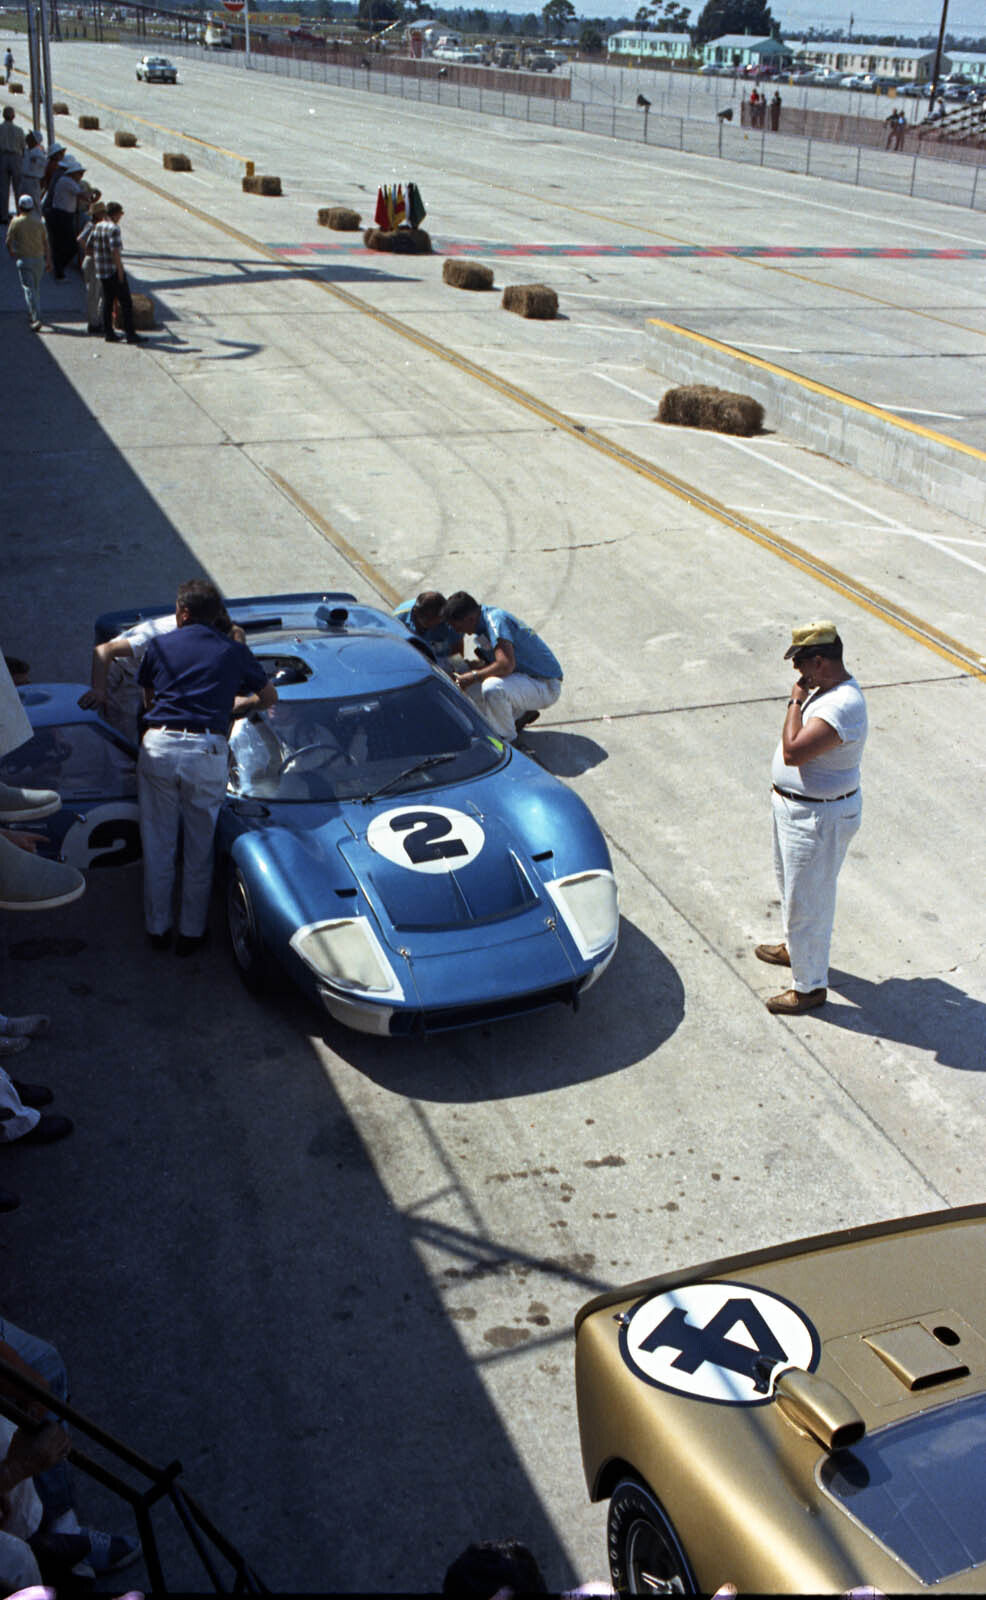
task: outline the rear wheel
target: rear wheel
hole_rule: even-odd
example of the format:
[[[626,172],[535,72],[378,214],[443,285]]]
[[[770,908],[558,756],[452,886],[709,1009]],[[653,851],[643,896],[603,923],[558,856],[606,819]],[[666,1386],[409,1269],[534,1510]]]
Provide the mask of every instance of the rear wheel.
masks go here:
[[[618,1593],[695,1594],[698,1590],[688,1559],[672,1523],[652,1492],[636,1479],[626,1479],[617,1484],[610,1499],[607,1534],[612,1584]]]
[[[227,926],[234,957],[240,977],[248,989],[255,993],[261,992],[266,985],[268,965],[264,949],[257,927],[255,912],[249,889],[242,873],[235,867],[230,869],[226,890]]]

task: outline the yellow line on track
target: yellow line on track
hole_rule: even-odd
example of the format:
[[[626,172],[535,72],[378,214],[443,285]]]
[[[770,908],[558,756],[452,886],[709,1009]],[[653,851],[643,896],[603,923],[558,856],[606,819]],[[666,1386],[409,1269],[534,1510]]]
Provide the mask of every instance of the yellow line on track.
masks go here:
[[[337,285],[304,273],[268,246],[190,202],[94,151],[86,150],[105,165],[283,269],[303,277],[317,289],[516,404],[554,428],[631,471],[785,561],[961,670],[986,682],[986,657],[768,528],[732,510],[703,491],[610,440],[521,388]],[[380,572],[343,539],[286,481],[271,472],[270,477],[384,596],[396,593]]]

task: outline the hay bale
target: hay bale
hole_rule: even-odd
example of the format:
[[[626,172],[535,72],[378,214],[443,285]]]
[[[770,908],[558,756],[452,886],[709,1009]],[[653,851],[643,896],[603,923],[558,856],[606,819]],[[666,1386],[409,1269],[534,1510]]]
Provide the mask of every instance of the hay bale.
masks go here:
[[[382,230],[376,227],[367,229],[364,233],[364,244],[368,249],[403,254],[418,254],[431,253],[431,242],[429,234],[421,228],[401,228],[394,230]]]
[[[493,288],[494,280],[494,273],[492,268],[476,262],[460,259],[447,259],[443,263],[442,279],[446,284],[468,290],[489,290]]]
[[[319,225],[338,231],[357,231],[362,223],[360,213],[345,207],[334,206],[318,209],[318,221]]]
[[[116,130],[114,137],[115,146],[123,148],[134,148],[137,144],[137,137],[134,133],[124,130]]]
[[[7,86],[9,94],[22,94],[24,91],[23,84],[17,81],[11,81]]]
[[[763,406],[750,396],[723,390],[713,385],[688,385],[669,390],[663,395],[655,421],[744,436],[751,436],[762,431],[764,415]]]
[[[151,297],[147,294],[134,292],[131,297],[132,301],[135,330],[142,330],[153,329],[156,325],[154,303]],[[115,327],[122,330],[121,307],[118,299],[114,304],[113,318]]]
[[[192,164],[189,157],[183,153],[165,152],[162,157],[163,166],[166,170],[175,171],[192,171]]]
[[[80,115],[78,119],[78,125],[80,129],[89,131],[98,130],[100,126],[99,117],[90,115]]]
[[[63,101],[53,102],[52,111],[54,115],[65,115],[69,114],[69,106]]]
[[[554,289],[542,284],[508,286],[504,288],[502,299],[502,308],[512,311],[526,318],[543,319],[553,319],[558,313],[558,298]]]
[[[281,182],[279,176],[263,175],[247,175],[242,178],[242,188],[244,193],[253,193],[271,196],[278,196],[282,195]]]

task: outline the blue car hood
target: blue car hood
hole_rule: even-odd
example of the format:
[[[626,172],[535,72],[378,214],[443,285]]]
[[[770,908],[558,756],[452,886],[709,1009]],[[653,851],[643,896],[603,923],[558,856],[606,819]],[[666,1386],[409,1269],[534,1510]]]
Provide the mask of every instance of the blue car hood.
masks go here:
[[[543,928],[542,891],[537,875],[511,831],[500,818],[479,812],[470,804],[451,808],[433,805],[430,801],[420,804],[405,802],[362,816],[348,815],[349,836],[338,840],[339,851],[375,911],[382,932],[395,949],[405,942],[405,935],[457,932],[470,937],[460,948],[485,944],[496,937],[496,926],[510,922],[509,938],[517,938],[516,919],[527,917]],[[380,840],[390,854],[381,853]]]

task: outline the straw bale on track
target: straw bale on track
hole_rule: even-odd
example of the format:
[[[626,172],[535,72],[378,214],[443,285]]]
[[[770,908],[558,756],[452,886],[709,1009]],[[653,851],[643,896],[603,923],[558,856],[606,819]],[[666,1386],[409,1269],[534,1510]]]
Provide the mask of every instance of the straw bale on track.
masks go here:
[[[445,283],[465,290],[491,290],[495,281],[493,269],[481,263],[455,258],[449,258],[444,261],[442,276]]]
[[[374,227],[364,231],[364,243],[367,249],[403,254],[423,254],[431,252],[431,242],[429,234],[421,228],[401,228],[394,230],[384,230]]]
[[[750,396],[722,390],[714,385],[685,385],[669,390],[663,395],[655,421],[744,436],[753,436],[762,430],[764,415],[763,406]]]
[[[338,206],[319,208],[317,218],[319,225],[338,231],[358,231],[361,224],[361,214],[349,208]]]
[[[502,307],[527,318],[549,320],[557,316],[558,306],[557,293],[547,285],[542,284],[506,286],[503,291]]]

